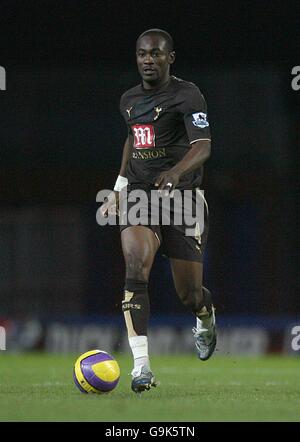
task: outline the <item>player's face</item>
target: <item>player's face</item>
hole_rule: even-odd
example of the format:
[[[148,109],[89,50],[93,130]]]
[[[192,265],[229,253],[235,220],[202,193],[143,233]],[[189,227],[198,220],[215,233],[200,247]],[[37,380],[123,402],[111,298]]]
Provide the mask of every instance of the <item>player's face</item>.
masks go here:
[[[175,57],[174,52],[169,52],[167,45],[165,40],[159,36],[150,35],[142,37],[137,43],[136,52],[137,65],[139,72],[145,84],[156,85],[167,80],[169,73],[169,67],[174,61]]]

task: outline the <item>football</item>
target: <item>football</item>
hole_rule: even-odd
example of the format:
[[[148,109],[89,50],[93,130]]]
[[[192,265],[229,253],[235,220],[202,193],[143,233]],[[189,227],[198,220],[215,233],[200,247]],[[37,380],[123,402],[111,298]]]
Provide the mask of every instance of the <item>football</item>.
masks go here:
[[[110,355],[107,352],[99,350],[92,350],[83,354],[76,360],[73,373],[73,377],[75,384],[82,393],[95,393],[99,394],[103,393],[107,393],[113,390],[118,384],[120,376],[120,369],[116,360]]]

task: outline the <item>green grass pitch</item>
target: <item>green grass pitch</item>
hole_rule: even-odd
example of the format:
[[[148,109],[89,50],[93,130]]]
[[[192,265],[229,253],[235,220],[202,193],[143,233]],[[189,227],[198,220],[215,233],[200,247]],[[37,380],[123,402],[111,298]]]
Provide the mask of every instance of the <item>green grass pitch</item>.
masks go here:
[[[157,388],[136,396],[130,389],[131,357],[122,355],[115,355],[120,365],[121,375],[118,387],[111,393],[104,395],[85,395],[79,392],[73,383],[72,376],[73,364],[77,356],[44,355],[40,354],[11,355],[1,351],[0,356],[0,421],[84,421],[129,422],[147,421],[154,422],[175,422],[232,421],[300,421],[300,362],[298,358],[276,357],[251,358],[247,357],[227,357],[215,356],[206,362],[201,362],[194,356],[158,356],[152,358],[152,368],[160,384]]]

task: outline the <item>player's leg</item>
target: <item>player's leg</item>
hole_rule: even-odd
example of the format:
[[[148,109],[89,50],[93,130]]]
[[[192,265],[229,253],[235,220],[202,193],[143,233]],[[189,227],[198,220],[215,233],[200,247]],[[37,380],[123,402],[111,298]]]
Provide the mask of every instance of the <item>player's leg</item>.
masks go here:
[[[122,247],[126,266],[126,277],[122,307],[125,319],[128,334],[129,344],[133,353],[134,363],[134,368],[132,372],[133,380],[132,387],[134,391],[138,392],[149,388],[155,383],[151,372],[148,351],[148,347],[147,330],[150,312],[150,307],[148,293],[148,284],[149,276],[154,259],[159,246],[158,240],[155,234],[150,228],[143,226],[131,226],[122,231],[121,236]]]
[[[195,343],[198,353],[200,360],[207,360],[214,351],[216,343],[216,339],[215,316],[211,293],[202,285],[203,275],[203,266],[202,262],[191,261],[171,258],[170,261],[176,291],[182,302],[188,309],[194,313],[197,318],[197,323],[194,329]]]
[[[203,277],[203,264],[200,262],[196,262],[180,259],[171,258],[170,261],[173,278],[176,291],[180,299],[185,306],[196,315],[202,310],[206,303],[208,308],[211,312],[211,303],[205,294],[205,290],[202,285]],[[204,297],[206,301],[205,304]]]

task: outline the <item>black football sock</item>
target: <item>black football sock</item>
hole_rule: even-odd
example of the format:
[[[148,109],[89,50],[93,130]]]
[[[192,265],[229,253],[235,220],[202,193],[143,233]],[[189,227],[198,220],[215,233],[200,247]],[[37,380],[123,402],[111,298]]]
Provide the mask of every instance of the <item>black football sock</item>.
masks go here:
[[[124,294],[124,299],[122,303],[122,309],[124,314],[128,335],[129,344],[134,358],[134,368],[131,375],[136,376],[140,375],[141,366],[147,366],[150,371],[150,364],[148,352],[148,346],[147,331],[150,312],[150,307],[148,293],[148,285],[146,282],[132,279],[126,279]]]
[[[147,331],[150,313],[150,306],[148,294],[148,283],[144,281],[141,281],[133,279],[126,279],[125,283],[124,298],[122,302],[122,309],[125,318],[128,334],[129,337],[136,336],[147,336]]]
[[[209,290],[204,287],[202,287],[203,298],[202,301],[196,311],[195,314],[198,318],[202,320],[205,317],[211,316],[212,311],[213,307],[212,300],[212,296]]]

